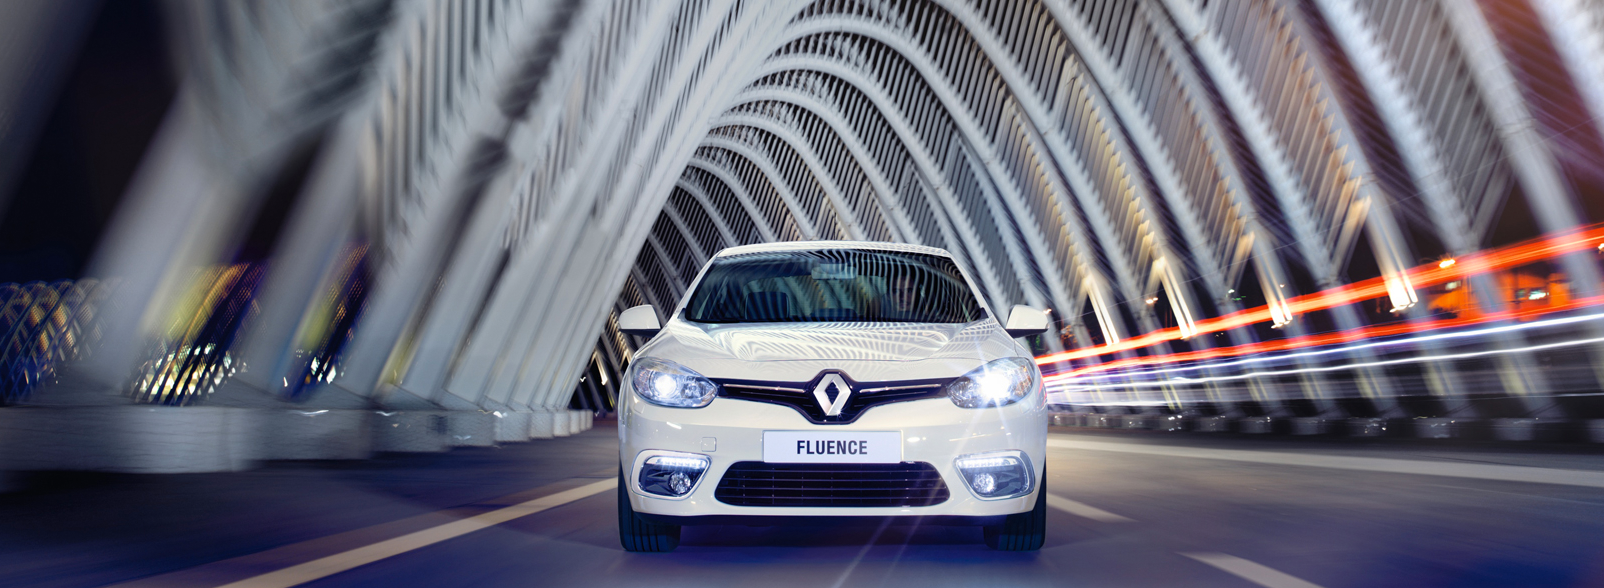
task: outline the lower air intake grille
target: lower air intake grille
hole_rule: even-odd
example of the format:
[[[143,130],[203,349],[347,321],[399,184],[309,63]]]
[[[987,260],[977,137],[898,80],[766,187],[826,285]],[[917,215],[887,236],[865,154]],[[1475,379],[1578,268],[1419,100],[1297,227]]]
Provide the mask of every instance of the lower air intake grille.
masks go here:
[[[949,492],[940,475],[932,465],[922,462],[906,462],[894,464],[777,464],[749,461],[732,464],[719,483],[714,496],[722,503],[739,506],[804,507],[903,507],[936,505],[948,500]]]

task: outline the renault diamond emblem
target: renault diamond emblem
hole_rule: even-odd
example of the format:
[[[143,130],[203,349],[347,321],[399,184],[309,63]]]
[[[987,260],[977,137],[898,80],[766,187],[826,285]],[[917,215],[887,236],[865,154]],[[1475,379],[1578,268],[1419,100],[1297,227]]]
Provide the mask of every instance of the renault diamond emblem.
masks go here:
[[[825,375],[813,391],[814,396],[826,416],[838,416],[846,406],[852,392],[851,388],[839,374],[833,372]],[[833,384],[837,387],[838,393],[833,404],[828,395],[829,387]]]

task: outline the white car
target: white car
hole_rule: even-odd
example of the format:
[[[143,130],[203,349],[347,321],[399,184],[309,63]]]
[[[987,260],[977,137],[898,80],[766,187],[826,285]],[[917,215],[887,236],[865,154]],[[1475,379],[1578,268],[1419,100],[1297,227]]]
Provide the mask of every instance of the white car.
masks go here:
[[[623,332],[653,338],[632,358],[618,407],[620,444],[619,519],[622,544],[629,551],[668,551],[677,547],[682,524],[768,525],[827,518],[870,517],[880,521],[981,525],[987,545],[1004,550],[1039,550],[1045,534],[1044,460],[1047,425],[1041,376],[1028,349],[1014,339],[1046,331],[1045,312],[1015,305],[1004,326],[998,322],[947,251],[902,244],[833,241],[780,243],[729,248],[714,256],[664,325],[650,305],[631,308],[618,318]]]

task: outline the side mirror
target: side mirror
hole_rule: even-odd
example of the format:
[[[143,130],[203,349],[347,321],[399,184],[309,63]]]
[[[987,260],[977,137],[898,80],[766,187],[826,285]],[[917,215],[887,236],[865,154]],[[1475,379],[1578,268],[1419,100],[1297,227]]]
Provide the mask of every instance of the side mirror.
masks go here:
[[[1045,312],[1022,305],[1014,305],[1011,310],[1004,328],[1011,337],[1018,338],[1044,333],[1049,327],[1049,322]]]
[[[654,336],[662,329],[655,310],[651,305],[640,305],[628,309],[621,314],[618,320],[619,329],[626,334],[649,338]]]

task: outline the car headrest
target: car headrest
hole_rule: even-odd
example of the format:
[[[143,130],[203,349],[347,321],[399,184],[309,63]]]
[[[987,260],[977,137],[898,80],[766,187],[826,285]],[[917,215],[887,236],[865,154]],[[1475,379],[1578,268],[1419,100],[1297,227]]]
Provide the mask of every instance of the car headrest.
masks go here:
[[[745,321],[782,321],[794,318],[790,295],[782,292],[754,292],[746,295],[746,302]]]

